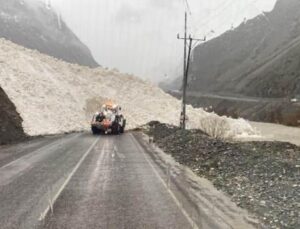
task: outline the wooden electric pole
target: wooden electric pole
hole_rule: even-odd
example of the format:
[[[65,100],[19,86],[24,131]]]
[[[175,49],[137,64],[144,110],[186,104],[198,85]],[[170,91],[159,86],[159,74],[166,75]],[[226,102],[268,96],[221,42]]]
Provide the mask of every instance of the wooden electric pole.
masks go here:
[[[184,40],[184,57],[183,74],[182,93],[182,110],[180,116],[180,126],[182,129],[186,129],[186,119],[187,121],[186,114],[186,94],[188,81],[188,77],[190,62],[192,50],[192,45],[193,41],[205,41],[206,39],[207,38],[202,39],[198,39],[192,38],[191,34],[187,39],[187,12],[185,12],[185,19],[184,32],[184,36],[185,37],[181,38],[178,33],[177,38],[180,39]],[[187,42],[189,39],[189,43],[188,58],[187,55]]]

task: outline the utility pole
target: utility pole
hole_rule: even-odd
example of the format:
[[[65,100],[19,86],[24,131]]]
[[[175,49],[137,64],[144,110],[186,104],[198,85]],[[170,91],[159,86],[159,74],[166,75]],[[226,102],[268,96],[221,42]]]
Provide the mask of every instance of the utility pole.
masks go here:
[[[187,13],[185,10],[185,17],[184,32],[184,58],[183,77],[184,75],[185,77],[186,69],[186,64],[187,66],[186,57],[187,50],[186,52],[187,46]],[[183,84],[181,85],[184,85],[184,77],[183,78]],[[178,39],[180,38],[178,34]]]
[[[182,86],[183,84],[182,93],[182,110],[180,116],[180,126],[182,129],[186,129],[186,119],[187,121],[186,114],[186,94],[188,81],[188,77],[190,62],[191,54],[192,50],[192,45],[193,41],[206,41],[206,38],[202,39],[194,39],[190,34],[188,39],[187,37],[187,12],[185,12],[184,38],[181,38],[178,33],[177,38],[178,39],[184,40],[184,57],[183,76],[183,81]],[[187,40],[189,40],[189,45],[188,58],[187,56]]]

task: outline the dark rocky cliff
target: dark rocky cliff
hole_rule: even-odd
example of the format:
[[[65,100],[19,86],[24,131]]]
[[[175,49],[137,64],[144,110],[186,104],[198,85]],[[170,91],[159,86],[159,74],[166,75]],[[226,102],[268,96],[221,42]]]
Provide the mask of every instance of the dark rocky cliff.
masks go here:
[[[62,19],[61,16],[51,9],[46,7],[42,2],[30,0],[0,0],[0,36],[12,41],[13,42],[31,49],[35,49],[43,53],[63,60],[69,62],[92,67],[98,66],[90,51],[67,26]]]
[[[197,47],[194,52],[194,59],[191,65],[190,90],[195,91],[218,92],[242,94],[250,96],[263,97],[292,97],[300,93],[300,0],[278,0],[273,11],[263,16],[261,15],[241,25],[233,31],[230,31],[204,44]]]

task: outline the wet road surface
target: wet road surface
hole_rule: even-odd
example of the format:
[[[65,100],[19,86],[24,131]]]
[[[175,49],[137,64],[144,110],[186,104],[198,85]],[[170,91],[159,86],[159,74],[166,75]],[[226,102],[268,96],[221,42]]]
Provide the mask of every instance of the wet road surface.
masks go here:
[[[166,186],[164,179],[162,179],[158,168],[149,156],[141,147],[133,134],[129,133],[119,136],[93,136],[87,133],[81,133],[32,141],[15,146],[0,148],[0,221],[1,229],[22,228],[122,228],[193,228],[193,222],[186,213]]]
[[[98,228],[119,229],[161,228],[174,229],[202,228],[217,229],[235,229],[252,228],[258,222],[245,211],[239,208],[226,196],[215,188],[208,180],[198,177],[187,168],[180,165],[172,158],[156,148],[155,144],[149,144],[147,137],[138,132],[129,132],[118,136],[94,136],[89,133],[78,133],[66,135],[41,138],[10,146],[0,146],[0,229],[90,229]]]

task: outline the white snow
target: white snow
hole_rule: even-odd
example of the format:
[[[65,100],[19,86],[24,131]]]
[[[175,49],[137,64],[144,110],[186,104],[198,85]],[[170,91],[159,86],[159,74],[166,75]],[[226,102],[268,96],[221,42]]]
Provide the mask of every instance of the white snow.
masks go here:
[[[157,87],[130,75],[120,73],[116,70],[109,70],[101,68],[93,69],[67,63],[12,43],[4,39],[0,39],[0,85],[15,105],[23,120],[23,126],[26,133],[33,136],[35,135],[54,134],[73,131],[88,130],[92,114],[97,110],[105,99],[111,99],[120,104],[127,119],[129,128],[134,128],[153,120],[178,125],[181,104],[178,100],[165,93]],[[252,136],[256,133],[249,123],[242,119],[236,120],[218,116],[214,114],[210,114],[201,109],[195,109],[188,107],[189,124],[190,128],[197,128],[205,124],[203,120],[217,120],[225,130],[223,134],[227,137]]]
[[[257,139],[259,140],[274,141],[278,141],[289,142],[296,145],[300,146],[300,128],[298,127],[291,127],[278,124],[270,123],[251,122],[251,124],[257,131],[261,133],[261,136]],[[251,140],[255,140],[255,138],[251,137]],[[246,140],[248,140],[247,137]]]

